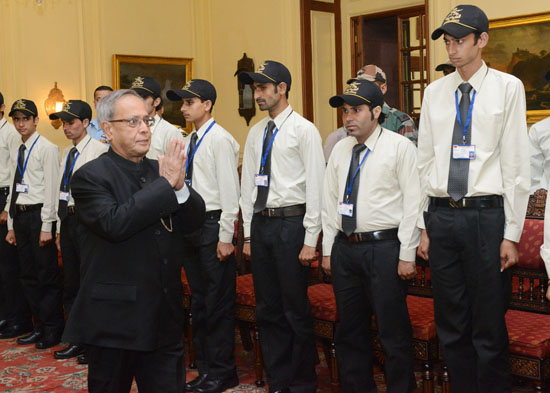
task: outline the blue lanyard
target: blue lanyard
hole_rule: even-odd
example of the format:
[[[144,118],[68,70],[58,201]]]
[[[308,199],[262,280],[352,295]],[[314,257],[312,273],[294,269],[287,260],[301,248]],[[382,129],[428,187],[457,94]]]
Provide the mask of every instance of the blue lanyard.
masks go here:
[[[64,176],[64,189],[65,191],[68,183],[70,173],[72,173],[74,167],[78,157],[79,157],[80,153],[81,152],[77,152],[74,159],[68,172],[67,171],[67,167],[70,155],[70,152],[67,156],[65,167]]]
[[[209,126],[206,130],[202,137],[199,140],[193,151],[190,156],[190,144],[189,144],[187,153],[188,157],[186,164],[185,172],[187,175],[187,173],[189,166],[193,159],[195,154],[197,151],[203,139],[213,126],[215,123],[216,125],[215,119]]]
[[[463,144],[466,145],[466,136],[467,130],[471,122],[472,115],[476,94],[476,90],[474,89],[473,95],[469,107],[467,115],[466,124],[463,125],[462,122],[459,106],[458,95],[458,88],[455,92],[455,101],[457,117],[457,120],[460,125],[463,129]]]
[[[268,155],[271,149],[275,138],[279,130],[280,129],[276,128],[275,131],[272,136],[266,149],[266,150],[262,156],[261,162],[260,173],[263,174]],[[264,130],[264,134],[263,141],[265,141],[266,134],[267,132],[267,125]],[[263,147],[263,142],[262,144],[262,149]]]
[[[40,134],[35,141],[33,143],[25,160],[23,169],[20,168],[19,162],[20,154],[20,149],[18,153],[17,164],[18,171],[20,172],[21,176],[21,181],[22,181],[24,177],[24,173],[26,172],[27,164],[28,164],[28,160],[33,149],[36,143],[40,137]]]
[[[365,161],[371,150],[367,148],[367,150],[364,156],[352,177],[350,182],[349,175],[348,173],[348,184],[346,188],[346,202],[348,202],[350,197],[355,179],[358,174],[361,167]],[[350,161],[350,167],[353,160],[353,152]]]

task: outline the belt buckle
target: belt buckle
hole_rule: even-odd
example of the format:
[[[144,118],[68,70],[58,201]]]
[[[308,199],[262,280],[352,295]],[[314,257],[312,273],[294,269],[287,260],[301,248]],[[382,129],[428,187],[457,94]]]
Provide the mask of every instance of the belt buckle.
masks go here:
[[[273,208],[266,208],[267,212],[267,216],[270,217],[274,217],[275,215],[275,209]]]
[[[454,208],[458,208],[462,207],[458,204],[458,201],[456,201],[452,198],[449,198],[449,203],[450,207]]]
[[[27,206],[25,205],[18,205],[19,208],[17,209],[21,212],[26,212],[27,210]]]

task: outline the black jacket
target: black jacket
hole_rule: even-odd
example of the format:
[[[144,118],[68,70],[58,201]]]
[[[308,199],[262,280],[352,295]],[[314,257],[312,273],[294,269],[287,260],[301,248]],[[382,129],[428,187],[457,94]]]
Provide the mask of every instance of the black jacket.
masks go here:
[[[181,281],[182,255],[182,237],[200,227],[204,220],[205,205],[202,199],[192,188],[188,200],[180,205],[173,190],[165,178],[159,177],[157,161],[146,158],[139,164],[126,160],[111,150],[77,170],[71,181],[72,194],[75,200],[76,212],[80,224],[79,237],[81,252],[81,286],[68,320],[63,339],[67,342],[117,348],[148,351],[181,341],[183,329],[183,293]]]

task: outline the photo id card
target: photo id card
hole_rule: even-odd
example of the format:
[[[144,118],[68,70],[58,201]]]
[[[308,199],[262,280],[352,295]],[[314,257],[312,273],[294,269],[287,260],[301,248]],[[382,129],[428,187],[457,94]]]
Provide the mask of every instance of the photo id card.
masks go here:
[[[338,214],[345,216],[352,217],[353,215],[353,213],[354,205],[350,203],[340,202],[339,201],[338,210]]]
[[[255,177],[255,185],[259,187],[268,187],[269,177],[268,175],[258,174],[256,174]]]
[[[453,145],[453,151],[452,155],[453,159],[472,160],[476,159],[475,158],[475,145]]]
[[[60,192],[59,200],[69,202],[69,192],[61,191]]]
[[[21,183],[17,183],[16,186],[16,192],[19,193],[28,193],[29,189],[29,186],[26,184]]]

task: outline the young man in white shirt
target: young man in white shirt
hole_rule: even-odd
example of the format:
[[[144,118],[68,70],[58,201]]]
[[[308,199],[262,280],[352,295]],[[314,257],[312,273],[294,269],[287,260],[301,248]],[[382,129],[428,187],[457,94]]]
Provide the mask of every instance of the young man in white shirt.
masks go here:
[[[387,385],[390,392],[412,392],[414,387],[414,367],[412,347],[412,331],[406,301],[408,280],[415,276],[416,249],[421,238],[416,223],[420,192],[414,144],[406,138],[382,127],[385,115],[382,111],[384,102],[382,93],[377,85],[371,81],[357,79],[351,82],[343,94],[332,97],[329,102],[332,107],[342,107],[344,124],[350,134],[335,146],[329,160],[324,176],[322,217],[323,227],[323,267],[332,277],[339,317],[335,340],[342,392],[378,392],[373,377],[373,355],[371,334],[372,314],[376,316],[380,339],[387,355],[385,367]]]
[[[315,249],[321,228],[320,211],[321,191],[325,164],[319,132],[313,124],[295,112],[287,101],[291,83],[290,71],[282,64],[274,61],[266,61],[254,72],[239,73],[240,82],[253,85],[255,99],[261,111],[268,111],[269,115],[251,128],[247,138],[243,159],[241,196],[240,203],[242,211],[245,241],[243,252],[245,256],[251,257],[256,301],[256,315],[270,392],[315,392],[317,384],[315,369],[315,354],[316,348],[307,289],[309,265],[316,258]]]
[[[3,301],[0,311],[0,339],[17,337],[32,330],[32,324],[30,311],[19,281],[19,264],[16,247],[6,242],[8,213],[6,203],[13,180],[12,163],[17,158],[13,156],[21,142],[20,136],[13,125],[4,117],[5,106],[3,96],[0,92],[0,222],[0,297]]]
[[[64,322],[62,307],[62,289],[60,283],[59,272],[55,242],[56,222],[57,185],[59,166],[59,152],[58,147],[36,132],[39,120],[36,106],[32,100],[20,99],[13,104],[9,115],[21,137],[21,144],[18,150],[14,151],[13,169],[14,179],[9,198],[9,216],[6,240],[9,244],[16,244],[20,263],[20,281],[34,318],[34,326],[32,334],[17,339],[18,345],[35,344],[37,349],[45,349],[58,344],[63,330]]]
[[[533,193],[539,189],[548,189],[548,185],[550,178],[550,117],[549,117],[531,126],[529,132],[530,152],[531,174],[531,193]]]
[[[522,82],[514,76],[488,68],[482,59],[482,51],[488,41],[488,18],[482,10],[473,5],[458,5],[448,14],[441,27],[431,33],[434,40],[443,35],[450,60],[458,70],[430,84],[424,94],[419,130],[418,163],[422,193],[421,210],[418,224],[423,232],[418,254],[429,261],[434,294],[435,317],[438,335],[449,371],[453,393],[468,392],[510,392],[511,386],[508,356],[508,334],[504,318],[511,290],[509,268],[519,261],[517,245],[521,236],[528,201],[530,180],[525,94]]]
[[[93,160],[108,150],[108,145],[91,138],[86,131],[92,115],[91,107],[86,102],[79,100],[68,100],[61,111],[50,115],[50,120],[61,119],[63,123],[63,130],[66,137],[73,143],[63,151],[59,174],[60,172],[57,210],[58,224],[59,231],[56,240],[56,245],[62,256],[64,273],[64,286],[63,299],[65,315],[68,318],[80,285],[80,249],[74,200],[71,194],[70,182],[73,174],[84,164]],[[54,352],[54,358],[59,359],[66,359],[78,356],[84,352],[84,346],[71,343],[67,348]]]
[[[218,393],[238,385],[238,380],[234,355],[234,341],[236,281],[236,269],[233,244],[234,224],[238,217],[240,188],[238,172],[239,145],[230,133],[215,121],[212,116],[212,110],[217,98],[215,87],[208,81],[200,79],[192,79],[180,90],[169,90],[166,96],[173,101],[182,101],[181,110],[186,121],[194,124],[195,129],[187,139],[187,156],[186,181],[202,196],[206,205],[206,219],[201,229],[185,238],[184,247],[184,266],[192,293],[191,310],[193,317],[193,340],[199,376],[185,385],[187,390],[199,393]]]
[[[164,155],[171,140],[175,138],[183,139],[183,135],[179,129],[162,118],[156,112],[156,108],[161,102],[161,89],[159,83],[153,78],[145,76],[139,76],[134,79],[130,88],[139,94],[143,98],[148,114],[155,120],[154,124],[150,127],[151,133],[151,145],[146,157],[157,160],[159,155]]]

